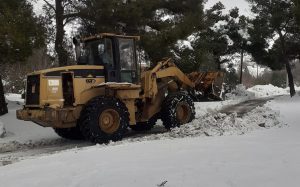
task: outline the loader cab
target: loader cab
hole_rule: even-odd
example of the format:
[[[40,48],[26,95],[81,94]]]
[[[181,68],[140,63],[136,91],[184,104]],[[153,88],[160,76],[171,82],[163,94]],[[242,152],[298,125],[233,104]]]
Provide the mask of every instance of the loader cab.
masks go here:
[[[138,78],[139,70],[137,61],[136,48],[136,43],[137,37],[122,36],[109,34],[108,36],[103,34],[88,38],[84,40],[81,46],[80,53],[78,59],[78,65],[97,65],[104,66],[105,76],[106,82],[119,82],[138,83],[139,79]]]

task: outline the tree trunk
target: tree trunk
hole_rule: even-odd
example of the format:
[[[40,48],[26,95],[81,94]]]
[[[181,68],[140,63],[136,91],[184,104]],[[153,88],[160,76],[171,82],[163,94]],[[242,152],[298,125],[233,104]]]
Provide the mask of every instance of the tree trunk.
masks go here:
[[[243,68],[244,54],[244,50],[242,47],[241,54],[241,64],[240,77],[240,84],[244,83],[243,82]]]
[[[5,114],[8,113],[7,103],[6,103],[5,99],[3,86],[2,82],[2,78],[0,74],[0,116]]]
[[[296,93],[294,85],[294,81],[292,73],[291,68],[289,61],[285,58],[286,69],[288,77],[288,81],[290,89],[290,94],[292,98]]]
[[[55,47],[55,51],[56,51],[58,56],[59,66],[64,66],[68,65],[68,54],[66,50],[64,48],[63,42],[65,33],[64,26],[64,8],[62,4],[62,0],[55,0],[56,12],[56,34]]]
[[[285,64],[288,77],[288,82],[290,90],[290,96],[293,97],[296,93],[294,85],[294,81],[292,72],[291,67],[289,61],[287,57],[285,42],[284,36],[283,36],[281,31],[279,29],[278,32],[280,39],[282,52],[283,58],[283,60]]]

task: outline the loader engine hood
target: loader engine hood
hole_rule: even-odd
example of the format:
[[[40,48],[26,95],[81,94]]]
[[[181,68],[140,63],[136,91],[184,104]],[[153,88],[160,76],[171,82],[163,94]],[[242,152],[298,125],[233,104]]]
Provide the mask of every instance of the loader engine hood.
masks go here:
[[[36,107],[41,108],[48,107],[57,108],[57,107],[61,108],[65,106],[71,106],[76,105],[78,99],[81,92],[93,86],[101,83],[105,81],[104,70],[104,66],[86,65],[77,65],[73,66],[69,66],[49,69],[37,71],[27,75],[27,79],[25,105],[27,107]]]

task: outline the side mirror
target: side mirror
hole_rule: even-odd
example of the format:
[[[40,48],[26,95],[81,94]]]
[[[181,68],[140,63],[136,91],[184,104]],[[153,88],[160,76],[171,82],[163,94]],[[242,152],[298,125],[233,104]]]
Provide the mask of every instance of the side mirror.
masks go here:
[[[98,47],[98,54],[101,55],[104,53],[104,44],[99,44]]]

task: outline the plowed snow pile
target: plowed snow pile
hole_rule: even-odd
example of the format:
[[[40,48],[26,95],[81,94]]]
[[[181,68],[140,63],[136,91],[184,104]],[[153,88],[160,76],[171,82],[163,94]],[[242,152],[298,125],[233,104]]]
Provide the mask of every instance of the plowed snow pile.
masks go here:
[[[281,95],[289,95],[289,88],[281,88],[270,84],[268,85],[257,85],[246,90],[249,92],[253,93],[255,96],[256,97],[267,97]],[[295,90],[298,91],[300,91],[300,87],[295,86]]]
[[[244,85],[237,85],[235,90],[233,90],[229,93],[227,93],[225,97],[226,97],[226,100],[242,100],[251,99],[255,98],[255,94],[252,92],[248,91]]]
[[[207,114],[196,119],[192,122],[188,124],[184,125],[179,128],[172,129],[170,132],[137,138],[132,139],[128,139],[125,141],[114,143],[117,144],[121,144],[125,142],[133,142],[149,140],[167,139],[180,138],[191,137],[206,136],[241,135],[256,129],[261,129],[275,127],[283,127],[284,125],[279,119],[280,113],[273,110],[269,108],[264,106],[265,107],[258,107],[250,112],[239,118],[236,113],[228,115],[220,113],[211,114]]]
[[[256,97],[266,97],[278,95],[285,95],[289,94],[289,89],[277,87],[273,85],[269,84],[270,85],[257,85],[251,88],[247,89],[249,91],[254,93]]]
[[[194,136],[204,135],[209,136],[217,136],[239,134],[237,135],[243,134],[250,131],[261,128],[268,128],[276,126],[281,128],[283,125],[279,120],[279,112],[276,112],[266,107],[258,107],[245,115],[239,118],[236,113],[228,115],[220,113],[214,115],[208,114],[195,120],[190,124],[184,126],[180,128],[175,129],[170,132],[170,135],[175,137]]]
[[[242,100],[258,98],[275,96],[284,95],[289,95],[289,88],[281,88],[270,84],[268,85],[257,85],[253,87],[246,89],[247,88],[243,85],[237,85],[235,90],[234,90],[231,92],[226,94],[226,100]],[[300,91],[300,87],[295,86],[295,90],[298,91]]]

